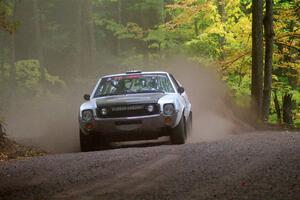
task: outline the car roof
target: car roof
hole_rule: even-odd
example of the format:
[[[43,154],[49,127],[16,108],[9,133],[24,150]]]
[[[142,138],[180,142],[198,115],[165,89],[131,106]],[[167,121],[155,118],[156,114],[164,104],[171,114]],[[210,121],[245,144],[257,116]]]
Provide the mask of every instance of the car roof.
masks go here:
[[[128,72],[116,74],[112,74],[103,76],[102,78],[112,77],[117,76],[123,76],[135,74],[168,74],[168,72],[162,71],[146,71],[148,72],[139,71],[137,72],[131,71]]]

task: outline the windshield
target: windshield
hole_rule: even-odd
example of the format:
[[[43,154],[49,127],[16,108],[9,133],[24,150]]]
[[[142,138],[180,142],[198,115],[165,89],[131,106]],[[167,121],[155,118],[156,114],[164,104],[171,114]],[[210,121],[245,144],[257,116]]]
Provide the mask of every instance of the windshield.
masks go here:
[[[167,75],[165,74],[128,74],[130,75],[125,75],[108,77],[102,78],[100,83],[95,93],[94,97],[108,96],[113,95],[129,94],[142,93],[175,93],[174,89]]]

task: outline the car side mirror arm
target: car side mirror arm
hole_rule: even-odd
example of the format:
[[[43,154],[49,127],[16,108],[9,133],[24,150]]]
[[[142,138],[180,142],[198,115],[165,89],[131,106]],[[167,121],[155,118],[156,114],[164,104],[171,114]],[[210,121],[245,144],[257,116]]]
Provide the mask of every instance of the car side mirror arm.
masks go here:
[[[179,87],[178,90],[179,94],[180,94],[184,93],[185,89],[183,87]]]
[[[89,101],[90,99],[90,95],[89,94],[85,94],[84,96],[84,100]]]

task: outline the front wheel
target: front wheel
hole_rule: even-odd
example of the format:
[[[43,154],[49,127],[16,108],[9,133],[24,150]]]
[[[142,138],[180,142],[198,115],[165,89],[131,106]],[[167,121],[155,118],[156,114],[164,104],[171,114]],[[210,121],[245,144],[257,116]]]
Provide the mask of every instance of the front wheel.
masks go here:
[[[186,127],[187,131],[186,129],[187,132],[187,135],[190,135],[192,132],[192,127],[193,121],[192,110],[189,115],[189,117],[186,124],[187,129]]]
[[[178,125],[173,129],[172,129],[171,133],[170,138],[172,144],[184,144],[186,139],[186,126],[184,117],[182,117]]]
[[[85,135],[80,129],[80,147],[82,152],[85,152],[94,150],[93,145],[93,140],[92,135]]]

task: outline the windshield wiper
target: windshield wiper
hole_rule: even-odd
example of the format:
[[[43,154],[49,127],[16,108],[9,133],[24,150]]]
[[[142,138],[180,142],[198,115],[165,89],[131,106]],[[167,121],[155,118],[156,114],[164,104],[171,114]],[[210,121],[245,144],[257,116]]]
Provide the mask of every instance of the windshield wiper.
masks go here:
[[[155,89],[151,90],[147,90],[139,91],[136,93],[166,93],[162,90]]]
[[[102,94],[95,97],[103,97],[108,96],[121,95],[121,94],[110,93],[108,94]]]
[[[152,91],[160,93],[164,93],[166,92],[160,89],[158,89],[152,88],[155,90],[152,90]]]

